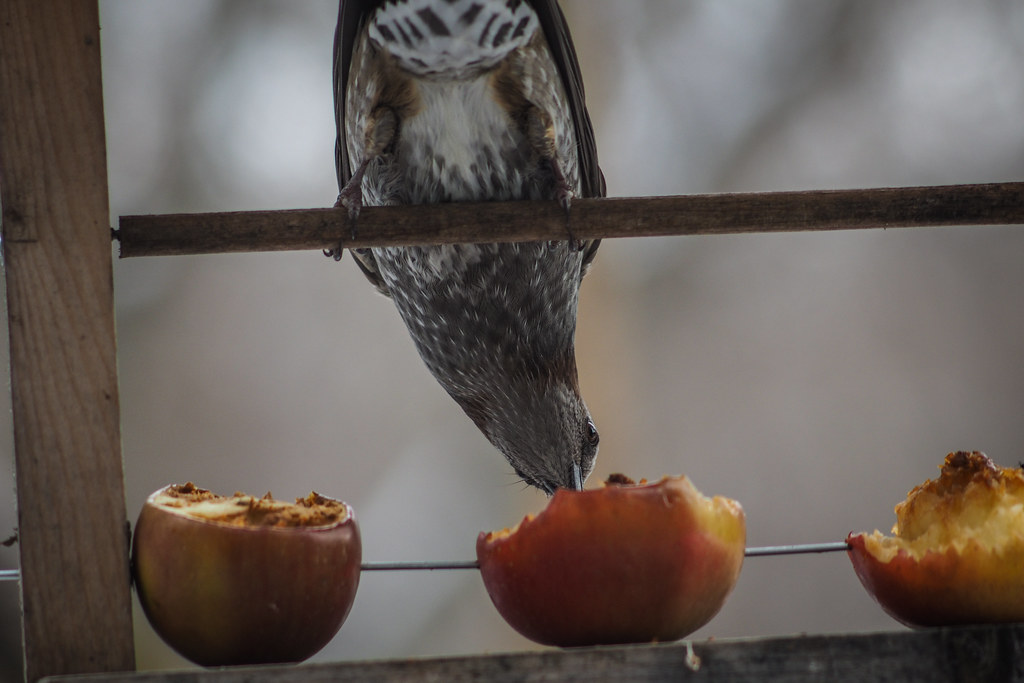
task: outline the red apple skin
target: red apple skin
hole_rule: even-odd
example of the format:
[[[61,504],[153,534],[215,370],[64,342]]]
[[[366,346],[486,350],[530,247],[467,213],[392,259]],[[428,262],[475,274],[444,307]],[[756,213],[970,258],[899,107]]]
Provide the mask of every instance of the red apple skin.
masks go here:
[[[348,505],[346,519],[328,527],[241,527],[176,515],[146,502],[136,525],[132,551],[134,579],[141,605],[156,632],[180,654],[203,667],[302,661],[321,649],[335,635],[351,609],[360,577],[361,540],[353,512]]]
[[[885,612],[901,623],[914,627],[926,627],[1023,621],[1024,617],[1024,549],[1018,543],[997,555],[971,540],[960,551],[950,545],[944,550],[929,551],[919,559],[901,549],[888,563],[877,557],[866,546],[867,533],[851,534],[846,538],[850,546],[848,553],[856,573],[863,585]]]
[[[563,647],[678,640],[708,622],[720,609],[737,580],[744,559],[745,519],[739,503],[718,498],[713,512],[699,510],[701,496],[683,476],[641,486],[615,486],[583,491],[558,490],[540,515],[525,520],[513,532],[481,533],[476,543],[483,582],[497,610],[516,631],[537,643]]]

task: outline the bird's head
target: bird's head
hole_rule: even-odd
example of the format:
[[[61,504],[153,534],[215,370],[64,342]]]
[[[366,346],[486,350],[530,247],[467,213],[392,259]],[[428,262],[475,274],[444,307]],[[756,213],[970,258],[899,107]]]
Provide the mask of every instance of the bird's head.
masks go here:
[[[580,490],[593,468],[598,448],[599,435],[575,382],[551,382],[531,378],[512,382],[499,391],[488,396],[459,402],[490,442],[502,452],[523,481],[551,495],[558,488]]]

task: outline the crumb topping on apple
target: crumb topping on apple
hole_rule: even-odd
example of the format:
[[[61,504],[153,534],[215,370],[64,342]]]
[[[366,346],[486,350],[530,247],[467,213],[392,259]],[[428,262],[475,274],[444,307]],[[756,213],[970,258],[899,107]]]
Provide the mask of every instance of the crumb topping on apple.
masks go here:
[[[154,493],[147,502],[170,512],[191,518],[239,527],[300,527],[311,528],[333,526],[348,517],[348,509],[345,504],[313,492],[291,503],[274,499],[270,491],[261,498],[238,492],[231,496],[222,496],[189,483],[168,486]]]
[[[947,455],[938,479],[928,480],[910,491],[906,499],[895,506],[897,520],[891,531],[892,536],[887,536],[878,531],[865,536],[865,547],[881,561],[891,560],[901,549],[918,560],[930,551],[952,547],[959,553],[969,546],[977,546],[985,550],[997,550],[1010,543],[1024,543],[1024,472],[1019,468],[999,468],[984,453],[960,451]]]

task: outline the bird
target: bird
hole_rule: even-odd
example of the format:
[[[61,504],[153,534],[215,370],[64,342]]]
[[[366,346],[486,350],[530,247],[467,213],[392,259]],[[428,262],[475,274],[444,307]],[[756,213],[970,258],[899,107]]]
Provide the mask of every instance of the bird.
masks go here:
[[[556,0],[340,0],[334,47],[334,81],[338,206],[347,207],[354,231],[361,206],[412,205],[466,201],[554,200],[570,215],[572,197],[605,197],[605,180],[598,164],[593,128],[585,105],[582,78],[566,20]],[[568,229],[565,240],[352,249],[357,265],[378,291],[392,299],[429,371],[525,483],[551,495],[558,489],[582,489],[596,459],[600,435],[581,394],[574,350],[579,284],[591,265],[600,240],[576,240]],[[343,245],[326,253],[340,259]]]

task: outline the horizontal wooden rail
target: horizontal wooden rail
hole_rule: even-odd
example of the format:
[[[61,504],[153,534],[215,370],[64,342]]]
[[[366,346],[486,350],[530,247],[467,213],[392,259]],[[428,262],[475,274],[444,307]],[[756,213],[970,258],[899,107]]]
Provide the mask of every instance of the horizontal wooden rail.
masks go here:
[[[568,220],[573,235],[579,239],[624,237],[804,231],[936,226],[1024,224],[1024,182],[967,185],[628,198],[575,199]],[[122,216],[114,236],[120,241],[120,257],[258,251],[324,249],[337,246],[340,239],[345,247],[362,247],[469,242],[498,242],[561,239],[567,236],[567,216],[554,201],[522,201],[518,202],[454,203],[420,206],[365,207],[359,217],[355,239],[344,209],[305,209],[301,210]]]
[[[51,679],[68,682],[145,683],[387,683],[431,681],[513,683],[528,681],[646,682],[727,681],[738,683],[766,681],[856,683],[865,681],[903,683],[949,683],[965,681],[1020,681],[1024,646],[1024,625],[1017,624],[844,635],[824,635],[728,640],[704,640],[667,644],[541,650],[523,653],[434,658],[406,658],[378,661],[151,672]]]

